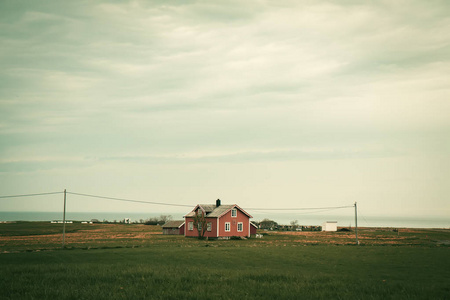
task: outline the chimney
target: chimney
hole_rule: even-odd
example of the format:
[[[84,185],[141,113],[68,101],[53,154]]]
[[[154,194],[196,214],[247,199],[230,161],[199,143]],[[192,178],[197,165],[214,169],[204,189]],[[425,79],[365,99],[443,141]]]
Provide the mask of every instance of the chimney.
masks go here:
[[[222,200],[218,199],[216,201],[216,207],[219,207],[221,205],[221,201]]]

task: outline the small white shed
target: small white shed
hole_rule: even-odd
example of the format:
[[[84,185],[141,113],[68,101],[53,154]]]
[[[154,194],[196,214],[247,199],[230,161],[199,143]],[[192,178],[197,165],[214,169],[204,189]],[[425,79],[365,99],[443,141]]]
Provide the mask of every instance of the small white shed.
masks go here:
[[[337,231],[337,221],[327,221],[322,224],[322,231]]]

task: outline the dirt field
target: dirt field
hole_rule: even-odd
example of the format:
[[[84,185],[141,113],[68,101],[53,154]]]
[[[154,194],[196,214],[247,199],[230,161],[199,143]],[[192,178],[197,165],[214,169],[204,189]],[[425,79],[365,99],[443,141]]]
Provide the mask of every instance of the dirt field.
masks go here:
[[[128,225],[124,224],[85,224],[75,223],[66,225],[65,246],[69,248],[109,248],[132,247],[143,247],[155,244],[168,244],[183,247],[189,247],[197,243],[204,243],[206,242],[180,236],[172,236],[162,235],[162,230],[160,226],[150,226],[139,224]],[[44,222],[19,222],[15,223],[0,224],[0,252],[9,252],[58,249],[62,247],[62,224],[52,224]],[[360,228],[358,232],[358,239],[361,246],[412,246],[445,247],[450,245],[450,230],[440,229],[400,229],[399,232],[385,228]],[[238,245],[257,246],[261,247],[268,246],[334,245],[356,245],[355,232],[298,232],[286,231],[282,232],[270,231],[261,231],[263,238],[252,238],[245,241],[238,241]],[[209,241],[209,245],[218,246],[236,243],[236,241]]]

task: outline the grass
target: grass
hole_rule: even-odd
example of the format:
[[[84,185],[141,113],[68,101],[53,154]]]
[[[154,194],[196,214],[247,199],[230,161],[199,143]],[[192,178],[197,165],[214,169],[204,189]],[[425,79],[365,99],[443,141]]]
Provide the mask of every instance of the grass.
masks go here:
[[[389,231],[369,230],[361,235],[369,242],[358,247],[346,243],[352,237],[338,234],[330,238],[325,232],[305,235],[290,235],[274,232],[261,239],[251,239],[243,241],[200,241],[177,236],[162,236],[156,227],[119,225],[90,227],[72,233],[80,238],[85,238],[86,231],[95,234],[102,229],[101,241],[93,240],[91,249],[82,243],[69,244],[72,250],[43,251],[44,247],[34,244],[27,248],[16,240],[12,245],[7,242],[16,236],[4,235],[0,224],[2,250],[16,253],[0,253],[1,299],[226,299],[236,298],[249,299],[416,299],[450,299],[450,287],[448,283],[450,276],[449,247],[435,242],[449,239],[449,231],[416,230],[401,233],[405,238],[395,245],[390,242],[400,237]],[[40,238],[48,244],[45,225],[39,229],[33,228],[30,232],[41,231]],[[379,237],[385,244],[370,242]],[[128,233],[128,238],[114,240],[113,236],[125,237]],[[135,236],[144,236],[144,242]]]

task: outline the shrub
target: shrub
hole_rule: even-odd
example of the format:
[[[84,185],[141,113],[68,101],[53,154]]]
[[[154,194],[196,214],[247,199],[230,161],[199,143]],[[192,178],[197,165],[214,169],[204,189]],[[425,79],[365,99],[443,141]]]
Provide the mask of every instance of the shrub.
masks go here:
[[[158,225],[158,221],[150,219],[150,220],[145,221],[145,223],[143,224],[148,225]]]

